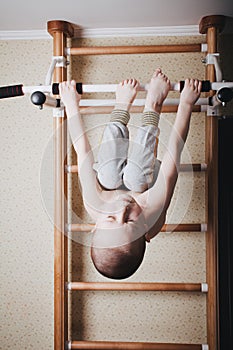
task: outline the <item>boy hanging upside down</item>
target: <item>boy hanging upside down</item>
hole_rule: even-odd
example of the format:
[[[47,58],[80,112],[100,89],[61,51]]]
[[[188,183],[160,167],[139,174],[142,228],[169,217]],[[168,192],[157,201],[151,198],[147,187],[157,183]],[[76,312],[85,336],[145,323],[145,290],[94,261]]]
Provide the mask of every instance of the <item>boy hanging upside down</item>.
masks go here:
[[[166,75],[157,68],[150,81],[142,117],[142,124],[129,150],[129,134],[127,126],[130,118],[129,111],[136,96],[139,83],[134,79],[125,80],[117,86],[115,107],[111,114],[111,118],[104,131],[96,162],[94,160],[92,151],[82,123],[79,107],[80,96],[76,91],[76,81],[60,83],[59,88],[61,98],[66,108],[69,130],[75,151],[78,157],[78,171],[81,184],[84,204],[86,209],[96,224],[93,233],[91,252],[91,258],[97,270],[106,277],[114,279],[122,279],[131,276],[138,268],[143,260],[146,244],[159,233],[165,222],[167,210],[171,201],[177,179],[181,153],[187,138],[192,110],[194,104],[200,96],[201,88],[201,82],[195,79],[186,79],[184,88],[181,94],[177,114],[161,165],[156,157],[159,132],[159,121],[162,105],[170,89],[170,82]]]

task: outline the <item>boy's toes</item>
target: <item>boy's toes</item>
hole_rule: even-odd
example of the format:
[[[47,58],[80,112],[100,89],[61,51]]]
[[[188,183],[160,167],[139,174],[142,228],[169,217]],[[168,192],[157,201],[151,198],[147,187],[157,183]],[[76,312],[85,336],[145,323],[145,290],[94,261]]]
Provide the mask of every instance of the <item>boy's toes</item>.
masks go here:
[[[154,73],[154,77],[158,76],[161,72],[162,73],[161,69],[159,68],[157,68]]]
[[[138,85],[138,81],[134,78],[133,77],[132,82],[133,87],[136,87]]]

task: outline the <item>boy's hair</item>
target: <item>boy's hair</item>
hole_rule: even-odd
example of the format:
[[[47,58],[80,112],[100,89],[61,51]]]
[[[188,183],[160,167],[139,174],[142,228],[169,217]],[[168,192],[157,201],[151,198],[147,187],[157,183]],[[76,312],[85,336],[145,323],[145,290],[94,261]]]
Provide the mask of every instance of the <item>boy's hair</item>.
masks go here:
[[[106,277],[113,279],[123,279],[131,276],[140,266],[144,256],[145,250],[146,245],[144,235],[136,240],[130,243],[123,245],[119,247],[109,248],[97,248],[92,245],[91,250],[91,257],[95,267],[99,273]]]

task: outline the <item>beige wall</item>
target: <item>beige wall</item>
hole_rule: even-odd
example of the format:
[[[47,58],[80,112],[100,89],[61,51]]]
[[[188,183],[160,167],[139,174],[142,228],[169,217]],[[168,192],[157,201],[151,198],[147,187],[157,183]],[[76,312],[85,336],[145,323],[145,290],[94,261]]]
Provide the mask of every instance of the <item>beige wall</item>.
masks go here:
[[[29,96],[0,101],[1,119],[1,178],[1,268],[1,323],[2,329],[0,349],[53,349],[53,227],[43,206],[40,193],[40,169],[44,150],[52,133],[52,118],[49,111],[40,111],[29,101]],[[44,82],[51,58],[52,44],[50,40],[36,41],[18,41],[0,42],[0,67],[1,85],[22,83],[26,85],[36,85]],[[51,172],[51,167],[46,170]],[[52,190],[49,195],[52,197]]]
[[[1,121],[1,224],[2,247],[1,302],[3,309],[1,322],[3,326],[0,348],[27,349],[53,349],[53,246],[52,201],[53,197],[52,180],[52,117],[49,110],[40,111],[30,103],[29,96],[0,101]],[[72,308],[71,326],[72,339],[206,343],[206,299],[204,294],[179,293],[89,292],[73,292],[71,300]],[[146,83],[157,66],[161,67],[173,82],[190,77],[204,78],[204,67],[201,62],[201,53],[189,54],[177,54],[86,57],[72,59],[72,77],[85,83],[116,83],[123,78],[132,76]],[[205,282],[205,241],[203,233],[161,233],[148,246],[143,264],[129,281]],[[52,50],[52,41],[18,41],[0,42],[0,67],[1,85],[20,83],[27,85],[43,84],[51,60]],[[175,223],[205,222],[204,185],[204,174],[180,174],[178,185],[167,218],[167,222]],[[90,261],[88,243],[89,235],[74,234],[71,246],[70,270],[71,280],[105,281],[94,269]],[[204,163],[204,113],[194,113],[192,119],[190,133],[183,156],[183,162]],[[146,44],[190,42],[204,41],[204,37],[200,36],[187,38],[125,38],[85,40],[77,41],[77,45],[94,44],[101,45]],[[86,222],[90,221],[82,206],[76,174],[71,176],[70,186],[74,195],[72,200],[73,212],[69,214],[73,221]],[[98,143],[104,123],[108,120],[108,116],[85,116],[85,125],[89,133],[91,144],[95,147]],[[174,115],[162,114],[160,126],[161,130],[159,155],[161,159]],[[140,115],[134,115],[130,127],[133,134],[133,125],[139,125]]]

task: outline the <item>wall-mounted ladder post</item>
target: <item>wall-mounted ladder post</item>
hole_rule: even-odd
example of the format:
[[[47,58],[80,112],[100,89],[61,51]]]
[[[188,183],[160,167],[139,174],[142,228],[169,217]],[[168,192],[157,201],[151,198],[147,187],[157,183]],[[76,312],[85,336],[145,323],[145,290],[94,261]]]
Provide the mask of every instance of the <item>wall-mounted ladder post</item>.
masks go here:
[[[65,281],[67,281],[68,266],[67,265],[67,237],[65,234],[65,222],[67,222],[66,198],[67,186],[65,167],[66,153],[66,142],[67,136],[65,118],[61,116],[59,117],[54,117],[54,350],[64,350],[66,342],[68,338],[68,318],[67,295],[65,291]],[[48,24],[48,32],[53,36],[53,55],[58,56],[65,57],[66,39],[73,36],[73,29],[70,23],[63,21],[50,21]],[[65,80],[67,76],[66,67],[62,66],[63,67],[55,67],[54,74],[54,82],[58,83]]]
[[[214,350],[219,349],[218,312],[218,259],[217,261],[218,253],[217,249],[218,235],[218,154],[218,118],[215,116],[206,116],[206,123],[205,130],[206,134],[205,138],[206,142],[206,147],[205,152],[206,158],[205,162],[209,166],[206,175],[206,220],[208,228],[206,234],[206,254],[207,278],[206,280],[209,287],[207,299],[207,340],[210,350]],[[208,16],[202,18],[199,28],[201,34],[206,34],[208,50],[208,54],[217,53],[217,44],[218,34],[223,29],[225,21],[225,16]],[[214,65],[212,64],[206,66],[206,78],[212,82],[215,81],[215,72]]]

